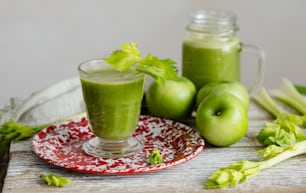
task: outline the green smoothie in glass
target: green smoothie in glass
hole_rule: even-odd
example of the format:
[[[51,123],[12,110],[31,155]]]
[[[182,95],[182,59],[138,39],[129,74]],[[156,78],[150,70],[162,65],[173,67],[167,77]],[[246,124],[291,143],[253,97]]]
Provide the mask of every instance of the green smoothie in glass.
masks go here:
[[[86,104],[88,115],[93,132],[98,136],[105,139],[123,139],[132,135],[136,127],[140,111],[143,94],[144,74],[135,72],[136,71],[119,72],[112,69],[100,69],[89,71],[87,75],[81,75],[81,81],[84,100]]]

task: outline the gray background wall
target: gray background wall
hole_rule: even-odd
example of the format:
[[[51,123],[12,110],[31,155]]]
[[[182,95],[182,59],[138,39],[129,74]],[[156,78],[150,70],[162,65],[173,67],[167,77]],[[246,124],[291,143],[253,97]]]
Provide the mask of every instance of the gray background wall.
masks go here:
[[[181,54],[181,42],[184,35],[184,28],[188,20],[189,14],[196,9],[206,9],[211,8],[228,9],[237,13],[240,30],[238,35],[242,41],[259,45],[266,50],[267,64],[264,86],[268,88],[274,88],[279,86],[282,77],[287,77],[293,82],[306,85],[305,71],[306,57],[305,51],[306,37],[306,1],[302,0],[216,0],[0,0],[0,107],[8,102],[9,97],[16,96],[24,98],[36,91],[63,79],[77,76],[77,65],[81,62],[88,59],[106,56],[111,51],[127,41],[133,41],[137,42],[143,54],[150,52],[161,57],[169,57],[175,59],[180,66]],[[256,68],[254,56],[249,55],[243,56],[242,82],[247,86],[254,82]]]

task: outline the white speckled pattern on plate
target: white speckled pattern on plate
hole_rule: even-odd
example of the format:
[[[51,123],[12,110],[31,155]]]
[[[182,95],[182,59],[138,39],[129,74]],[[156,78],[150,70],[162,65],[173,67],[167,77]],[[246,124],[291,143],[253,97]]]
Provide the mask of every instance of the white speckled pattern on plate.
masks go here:
[[[204,149],[204,141],[195,130],[181,123],[170,120],[148,116],[140,116],[138,124],[134,136],[144,144],[144,150],[134,156],[122,158],[95,158],[84,153],[82,149],[82,143],[95,136],[90,129],[87,119],[83,118],[65,122],[51,126],[42,130],[34,136],[32,144],[33,150],[39,157],[47,162],[56,166],[75,171],[98,174],[129,174],[147,172],[163,169],[183,163],[197,156]],[[158,165],[150,165],[148,161],[148,156],[154,147],[158,148],[163,158],[164,162]]]

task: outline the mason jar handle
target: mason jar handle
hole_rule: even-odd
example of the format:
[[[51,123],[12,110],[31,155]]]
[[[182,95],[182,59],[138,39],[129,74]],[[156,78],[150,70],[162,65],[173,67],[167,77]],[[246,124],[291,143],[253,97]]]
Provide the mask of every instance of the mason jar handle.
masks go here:
[[[254,53],[256,54],[258,58],[258,62],[257,75],[255,82],[248,91],[250,96],[252,96],[263,86],[264,76],[266,61],[265,53],[263,49],[255,45],[250,44],[242,43],[242,52],[249,52]]]

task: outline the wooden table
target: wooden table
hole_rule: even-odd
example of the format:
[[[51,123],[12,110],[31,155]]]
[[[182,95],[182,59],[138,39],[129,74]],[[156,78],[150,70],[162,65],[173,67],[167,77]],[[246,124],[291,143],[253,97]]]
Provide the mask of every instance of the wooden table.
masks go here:
[[[259,156],[256,153],[261,147],[256,138],[258,131],[264,126],[264,122],[271,118],[269,115],[255,104],[251,103],[249,111],[249,129],[245,138],[231,147],[218,148],[206,146],[199,156],[183,164],[157,172],[132,175],[93,175],[69,171],[55,167],[44,162],[33,153],[31,147],[31,139],[11,145],[9,156],[10,156],[7,174],[4,180],[3,193],[42,192],[58,192],[62,193],[67,192],[147,192],[245,192],[291,192],[306,192],[306,156],[299,156],[283,162],[272,168],[265,170],[244,184],[239,185],[234,188],[211,190],[203,189],[203,185],[207,182],[209,176],[220,167],[226,166],[235,161],[248,159],[249,160],[258,160]],[[38,176],[40,172],[51,173],[56,173],[72,179],[74,183],[63,188],[50,187],[43,183]]]

